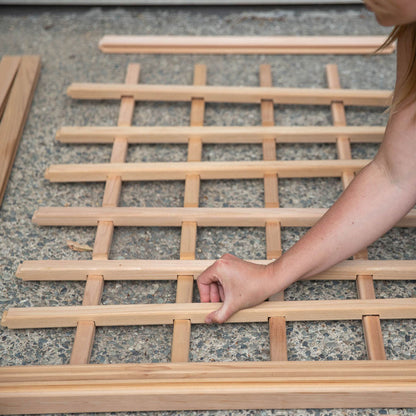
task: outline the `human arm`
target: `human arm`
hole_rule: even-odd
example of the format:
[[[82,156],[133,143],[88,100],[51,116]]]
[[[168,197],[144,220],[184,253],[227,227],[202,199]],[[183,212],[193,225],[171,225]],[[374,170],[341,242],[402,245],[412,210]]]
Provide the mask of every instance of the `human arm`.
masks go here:
[[[314,275],[349,257],[368,245],[396,224],[412,207],[416,201],[416,107],[416,102],[403,104],[390,117],[383,142],[375,159],[361,171],[339,199],[314,227],[307,232],[304,237],[280,258],[266,267],[245,262],[233,256],[226,255],[198,277],[198,286],[202,302],[224,302],[220,309],[207,316],[206,322],[224,322],[236,311],[258,304],[274,293],[281,291],[294,282]],[[396,90],[400,89],[408,66],[408,40],[405,36],[399,40]]]

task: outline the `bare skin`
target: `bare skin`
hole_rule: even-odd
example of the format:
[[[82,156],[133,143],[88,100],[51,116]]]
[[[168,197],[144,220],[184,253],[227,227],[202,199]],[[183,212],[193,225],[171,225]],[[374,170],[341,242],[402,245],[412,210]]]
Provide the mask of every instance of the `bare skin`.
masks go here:
[[[403,25],[416,21],[416,9],[414,0],[364,0],[366,7],[374,13],[378,22],[379,23],[384,26]]]
[[[217,261],[199,276],[197,282],[202,302],[223,302],[221,307],[206,317],[206,323],[223,323],[239,310],[257,305],[275,293],[282,291],[295,281],[304,279],[323,271],[363,249],[394,226],[416,204],[416,118],[416,102],[402,104],[395,113],[391,114],[386,130],[384,139],[374,160],[362,170],[333,206],[327,212],[316,225],[309,230],[299,241],[280,258],[266,267],[250,263],[228,254]],[[410,40],[405,34],[398,42],[396,91],[401,87],[408,65]],[[381,0],[372,2],[386,6],[397,1]],[[416,1],[412,1],[416,10]]]

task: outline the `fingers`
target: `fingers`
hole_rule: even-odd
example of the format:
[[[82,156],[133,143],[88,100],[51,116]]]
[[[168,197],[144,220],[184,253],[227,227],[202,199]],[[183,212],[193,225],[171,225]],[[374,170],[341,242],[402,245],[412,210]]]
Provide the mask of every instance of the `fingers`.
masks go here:
[[[205,322],[208,324],[216,323],[221,324],[228,320],[233,314],[234,312],[229,306],[228,304],[224,303],[218,310],[214,311],[207,315],[206,319],[205,317]]]
[[[197,280],[197,284],[200,295],[201,302],[210,302],[211,298],[211,287],[212,285],[216,285],[216,281],[215,274],[213,271],[213,266],[211,266],[205,270],[198,278]]]
[[[210,286],[210,301],[215,303],[220,301],[219,286],[217,283],[212,283]]]

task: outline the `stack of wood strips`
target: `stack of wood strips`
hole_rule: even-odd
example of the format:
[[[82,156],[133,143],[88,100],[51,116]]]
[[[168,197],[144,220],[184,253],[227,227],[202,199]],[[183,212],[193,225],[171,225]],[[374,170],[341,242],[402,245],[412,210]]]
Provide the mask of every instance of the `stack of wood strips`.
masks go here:
[[[0,414],[30,413],[226,409],[396,407],[416,407],[416,360],[387,361],[380,322],[384,319],[416,319],[416,298],[396,299],[376,299],[373,280],[416,280],[416,260],[370,261],[366,250],[312,279],[317,280],[354,280],[357,286],[357,299],[286,301],[283,293],[278,293],[261,305],[238,312],[228,322],[267,322],[269,327],[270,362],[188,363],[192,325],[204,323],[205,316],[220,305],[193,303],[194,280],[213,260],[194,260],[199,227],[264,227],[266,232],[266,259],[259,262],[263,265],[282,254],[281,227],[310,227],[326,212],[323,208],[282,208],[279,204],[279,178],[338,177],[346,188],[353,178],[369,161],[351,159],[351,142],[377,143],[383,139],[384,126],[346,126],[345,104],[383,106],[389,103],[390,91],[344,90],[340,85],[337,66],[327,65],[328,89],[273,89],[270,65],[261,65],[259,73],[259,87],[206,87],[206,67],[195,65],[193,86],[139,85],[140,65],[130,63],[124,84],[72,84],[67,91],[72,97],[82,99],[119,99],[121,103],[117,126],[62,127],[56,136],[64,143],[113,143],[110,163],[51,165],[45,176],[55,182],[105,182],[102,207],[42,207],[34,214],[33,221],[42,226],[96,226],[96,236],[91,260],[50,260],[24,261],[16,274],[26,281],[86,281],[82,305],[74,306],[11,308],[4,313],[1,324],[10,328],[76,328],[69,366],[0,367]],[[368,360],[363,361],[288,362],[286,331],[287,321],[310,321],[359,320],[363,324]],[[171,364],[89,365],[97,326],[117,326],[122,325],[172,325]],[[173,226],[181,228],[180,260],[109,260],[114,228],[119,226]],[[202,180],[262,178],[264,182],[264,208],[199,208],[200,184]],[[105,280],[176,280],[176,303],[156,304],[101,305],[101,299]],[[184,206],[171,208],[118,206],[123,181],[154,181],[182,179],[185,183]],[[146,100],[171,101],[187,100],[191,105],[190,126],[154,127],[131,127],[135,102]],[[261,127],[204,127],[205,103],[210,101],[257,103],[261,113]],[[326,105],[332,110],[333,126],[319,127],[274,126],[274,103]],[[125,163],[130,143],[187,143],[188,161],[173,163]],[[263,148],[263,160],[244,162],[201,162],[202,147],[206,143],[260,143]],[[276,144],[299,143],[333,143],[338,153],[338,160],[276,160]],[[397,226],[416,227],[416,211],[412,210]]]
[[[384,42],[386,38],[382,36],[250,36],[153,36],[125,36],[109,35],[104,37],[99,41],[99,46],[102,52],[109,53],[179,54],[314,54],[373,54]],[[390,45],[378,52],[386,54],[391,53],[395,50],[395,45]]]
[[[0,125],[0,207],[4,196],[8,181],[28,114],[38,79],[40,74],[40,56],[4,56],[0,62],[0,116],[1,120]]]

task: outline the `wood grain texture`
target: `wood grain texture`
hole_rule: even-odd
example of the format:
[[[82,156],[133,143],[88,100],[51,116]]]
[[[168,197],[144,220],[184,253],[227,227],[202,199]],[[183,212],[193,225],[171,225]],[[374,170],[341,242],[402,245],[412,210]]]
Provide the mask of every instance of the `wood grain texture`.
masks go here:
[[[6,108],[0,123],[0,206],[2,202],[18,147],[29,112],[30,107],[40,73],[40,69],[41,65],[39,56],[22,56],[20,60],[20,64],[12,86],[10,90]]]
[[[140,36],[106,35],[99,41],[99,48],[106,53],[153,53],[182,54],[186,53],[211,54],[344,54],[372,54],[385,41],[385,37],[379,36]],[[385,49],[381,53],[392,53],[396,47],[393,45]]]
[[[267,221],[278,222],[284,227],[309,227],[315,224],[327,210],[319,208],[163,208],[153,207],[149,208],[133,207],[41,207],[35,213],[32,220],[35,224],[43,226],[96,226],[98,221],[112,221],[115,226],[131,226],[180,227],[184,221],[196,222],[198,226],[209,227],[264,227]],[[416,227],[416,210],[412,210],[394,226],[401,227]]]
[[[92,320],[80,320],[77,324],[73,347],[71,355],[70,364],[87,364],[89,361],[94,341],[95,333],[95,322]],[[104,221],[97,221],[97,228],[93,252],[93,260],[107,260],[109,255],[110,250],[113,237],[114,225],[112,221]],[[98,305],[101,301],[102,294],[104,286],[104,279],[103,275],[94,274],[88,275],[83,300],[83,305]],[[106,179],[106,186],[104,192],[103,203],[103,207],[117,207],[120,196],[122,183],[121,177],[116,175],[110,175]],[[121,102],[118,120],[118,126],[127,126],[131,124],[133,116],[135,101],[132,97],[122,97]],[[116,137],[114,141],[110,163],[122,163],[126,161],[128,146],[128,141],[123,137]],[[130,64],[128,67],[125,81],[127,84],[139,82],[140,66],[136,64]]]
[[[208,102],[237,103],[259,103],[263,100],[271,100],[276,104],[326,105],[330,105],[334,101],[343,101],[345,105],[354,106],[366,106],[387,107],[391,102],[391,90],[370,90],[306,88],[247,87],[213,86],[198,86],[176,85],[160,85],[142,84],[138,85],[118,84],[83,83],[72,83],[67,90],[67,94],[72,98],[77,99],[100,100],[118,100],[125,96],[132,96],[135,100],[146,101],[171,101],[175,102],[190,101],[196,96]]]
[[[215,260],[109,260],[105,261],[95,260],[36,260],[32,261],[25,261],[19,265],[16,273],[17,277],[27,281],[34,280],[86,280],[87,274],[96,274],[103,275],[106,280],[176,280],[178,275],[191,275],[197,277],[203,270],[212,265]],[[347,260],[336,265],[326,271],[311,277],[307,280],[348,280],[355,281],[357,275],[372,275],[374,280],[416,280],[416,260]],[[272,260],[258,260],[246,259],[249,261],[260,264],[268,264]]]
[[[190,191],[190,195],[185,195],[185,200],[193,205],[197,204],[199,196],[199,187],[194,184],[199,180],[232,179],[256,179],[265,178],[265,183],[267,194],[265,204],[277,207],[277,175],[282,178],[329,177],[340,177],[346,171],[353,173],[359,171],[371,161],[357,159],[355,160],[327,160],[323,161],[313,160],[279,161],[205,162],[169,162],[81,164],[51,165],[45,173],[45,178],[55,182],[87,182],[106,181],[109,176],[118,176],[124,181],[169,180],[185,180],[187,176],[193,183],[184,188]]]
[[[0,62],[0,120],[6,105],[7,99],[21,60],[21,56],[3,56]]]
[[[385,360],[386,358],[380,320],[379,316],[363,316],[363,321],[364,332],[368,355],[369,359],[378,360]],[[375,299],[375,293],[372,275],[357,275],[356,281],[358,293],[360,299]],[[335,102],[331,104],[333,120],[335,126],[346,126],[346,118],[344,102]],[[337,149],[339,159],[352,159],[350,142],[347,136],[340,136],[337,140]],[[337,65],[326,65],[328,84],[330,89],[339,89],[341,86]],[[354,179],[354,173],[350,171],[344,171],[341,178],[345,190]],[[353,258],[368,259],[368,253],[366,249]]]
[[[115,137],[123,137],[130,143],[188,143],[194,139],[200,140],[204,143],[212,144],[231,143],[262,143],[265,137],[274,139],[279,143],[336,143],[339,136],[348,136],[352,143],[380,143],[384,135],[385,126],[256,126],[160,126],[126,126],[122,127],[102,126],[93,126],[77,127],[66,126],[60,128],[55,136],[57,140],[66,143],[113,143]],[[199,154],[196,160],[200,160]],[[188,157],[188,161],[193,161]]]
[[[57,383],[74,381],[79,382],[102,380],[104,382],[146,379],[156,381],[170,380],[174,381],[215,380],[225,380],[238,377],[242,380],[264,380],[290,382],[296,380],[301,381],[333,381],[344,382],[365,378],[368,382],[395,380],[405,380],[412,381],[416,380],[416,360],[393,360],[376,362],[367,360],[343,361],[298,361],[276,362],[263,361],[259,362],[248,361],[244,362],[203,362],[181,363],[128,363],[92,365],[76,365],[72,366],[62,365],[18,366],[0,367],[0,384],[2,388],[6,383],[39,382]]]
[[[175,320],[174,323],[172,343],[171,358],[171,362],[185,362],[189,360],[189,355],[191,331],[191,320]],[[180,260],[195,260],[197,230],[197,224],[194,222],[183,222],[181,235],[180,256]],[[184,207],[198,207],[199,203],[200,176],[193,173],[185,175],[185,184]],[[179,275],[177,282],[176,303],[191,303],[193,294],[194,278],[192,275]],[[191,103],[190,126],[203,126],[204,120],[205,102],[202,98],[193,97]],[[188,147],[188,163],[192,161],[200,161],[202,156],[202,142],[199,137],[193,136],[189,138]],[[207,76],[206,65],[195,65],[193,85],[205,85]]]
[[[152,325],[159,325],[172,324],[175,319],[188,319],[197,324],[204,324],[206,315],[220,307],[221,303],[176,303],[172,304],[147,304],[45,307],[9,308],[3,316],[2,325],[11,329],[28,328],[75,327],[79,321],[84,320],[94,321],[97,326]],[[324,321],[347,320],[361,320],[364,315],[379,315],[381,319],[416,319],[416,298],[399,299],[343,300],[295,301],[275,302],[267,301],[255,307],[239,311],[228,320],[229,323],[244,322],[267,322],[270,317],[277,316],[282,316],[288,321]]]
[[[96,327],[94,321],[80,321],[77,325],[75,337],[75,340],[82,340],[82,342],[74,342],[74,344],[71,352],[70,363],[71,365],[84,364],[88,364],[90,359],[93,344],[94,340]]]
[[[272,361],[279,360],[287,360],[286,321],[284,317],[274,316],[269,319],[270,358]],[[282,252],[281,241],[281,227],[279,222],[266,222],[266,259],[275,259],[281,256]],[[278,178],[277,173],[264,173],[264,199],[266,208],[279,208],[278,187]],[[262,126],[269,127],[274,125],[274,105],[272,100],[261,100],[261,110]],[[272,161],[276,160],[276,141],[270,137],[265,137],[262,144],[264,161]],[[259,73],[261,87],[272,87],[272,75],[270,65],[261,65]],[[274,296],[268,300],[284,300],[284,292],[278,293],[279,299]]]

